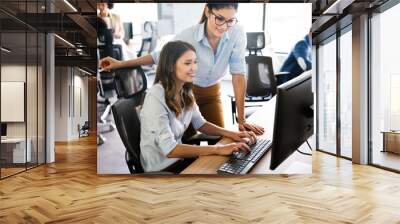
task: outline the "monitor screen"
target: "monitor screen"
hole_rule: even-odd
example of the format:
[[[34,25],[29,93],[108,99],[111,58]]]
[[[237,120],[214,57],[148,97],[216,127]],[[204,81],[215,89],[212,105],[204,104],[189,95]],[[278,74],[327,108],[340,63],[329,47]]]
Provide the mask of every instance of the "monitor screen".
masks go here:
[[[7,136],[7,124],[5,123],[1,123],[1,136]]]
[[[272,148],[270,169],[274,170],[276,168],[288,157],[302,145],[313,133],[313,115],[314,117],[311,71],[307,71],[299,76],[279,86],[277,90],[274,127]]]

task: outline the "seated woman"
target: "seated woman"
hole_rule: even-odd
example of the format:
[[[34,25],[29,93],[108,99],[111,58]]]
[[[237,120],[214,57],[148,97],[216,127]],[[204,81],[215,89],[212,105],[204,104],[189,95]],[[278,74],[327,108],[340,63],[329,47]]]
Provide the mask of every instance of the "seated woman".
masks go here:
[[[192,88],[197,69],[197,62],[195,50],[193,46],[185,42],[179,41],[174,41],[166,44],[163,48],[161,52],[154,85],[150,88],[146,95],[140,115],[141,125],[141,162],[145,172],[154,171],[171,171],[170,167],[177,167],[177,164],[181,163],[183,158],[194,158],[201,155],[229,155],[239,150],[250,151],[249,146],[245,143],[254,143],[256,138],[254,133],[245,131],[240,132],[232,131],[219,127],[206,121],[201,114],[194,98]],[[181,139],[185,131],[188,127],[191,122],[193,127],[203,133],[210,135],[216,135],[228,137],[237,142],[225,145],[202,146],[182,144]],[[178,172],[181,170],[174,170]]]

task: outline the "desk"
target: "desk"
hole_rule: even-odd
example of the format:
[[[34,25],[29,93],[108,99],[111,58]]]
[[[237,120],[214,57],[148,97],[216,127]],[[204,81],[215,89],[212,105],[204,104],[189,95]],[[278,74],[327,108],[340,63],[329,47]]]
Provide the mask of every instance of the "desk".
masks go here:
[[[31,145],[32,143],[30,138],[27,138],[27,142],[26,153],[25,152],[25,138],[7,138],[5,139],[1,139],[2,155],[3,159],[5,159],[6,163],[21,163],[30,162],[31,160]],[[27,162],[26,160],[27,157]]]
[[[271,150],[269,150],[258,162],[248,174],[312,174],[312,156],[304,155],[298,152],[295,152],[290,156],[274,170],[269,169],[270,164]],[[211,156],[201,156],[187,168],[179,174],[216,174],[219,167],[228,160],[229,156],[220,156],[215,155]],[[262,137],[268,138],[272,140],[276,98],[274,97],[263,106],[263,107],[258,110],[247,119],[250,123],[255,123],[265,128],[265,132]],[[306,143],[298,148],[305,153],[310,151]],[[226,144],[231,142],[232,140],[224,138],[216,144]]]

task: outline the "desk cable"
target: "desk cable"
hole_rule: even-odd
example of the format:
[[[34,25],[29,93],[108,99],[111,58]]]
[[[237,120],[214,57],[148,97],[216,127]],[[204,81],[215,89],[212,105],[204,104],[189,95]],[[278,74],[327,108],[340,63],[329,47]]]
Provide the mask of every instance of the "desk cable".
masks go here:
[[[307,139],[306,142],[311,152],[311,153],[307,153],[303,152],[298,149],[295,151],[297,151],[302,154],[305,155],[312,156],[312,152],[312,148],[309,143]]]

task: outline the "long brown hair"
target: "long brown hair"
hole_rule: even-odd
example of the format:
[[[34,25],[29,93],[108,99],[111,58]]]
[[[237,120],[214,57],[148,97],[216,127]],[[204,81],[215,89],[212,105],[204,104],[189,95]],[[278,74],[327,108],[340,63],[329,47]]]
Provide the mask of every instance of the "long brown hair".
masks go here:
[[[178,116],[184,109],[193,106],[195,99],[192,91],[193,83],[185,83],[180,93],[181,95],[181,102],[178,102],[175,97],[176,95],[176,90],[177,86],[175,82],[176,76],[176,65],[177,61],[185,52],[190,51],[196,52],[194,47],[190,44],[186,42],[180,41],[172,41],[165,44],[161,51],[155,77],[154,84],[161,83],[165,91],[165,98],[167,106]]]
[[[206,10],[214,10],[212,9],[219,10],[225,8],[232,8],[236,10],[238,9],[238,3],[207,3],[204,8],[202,16],[200,20],[199,24],[203,23],[207,21]]]

